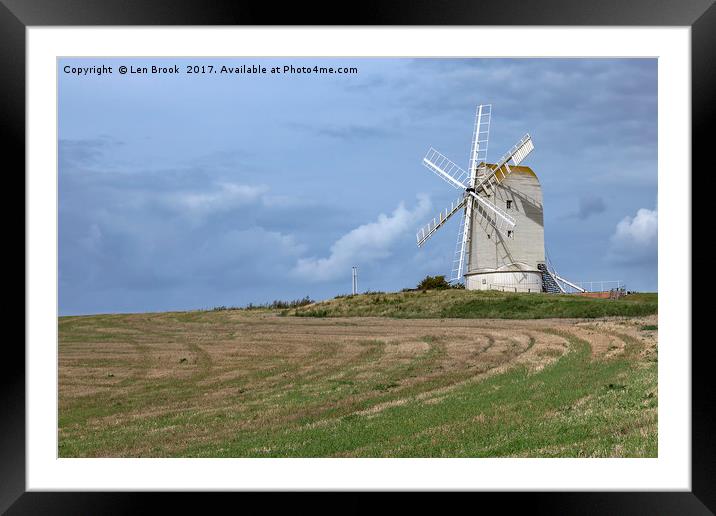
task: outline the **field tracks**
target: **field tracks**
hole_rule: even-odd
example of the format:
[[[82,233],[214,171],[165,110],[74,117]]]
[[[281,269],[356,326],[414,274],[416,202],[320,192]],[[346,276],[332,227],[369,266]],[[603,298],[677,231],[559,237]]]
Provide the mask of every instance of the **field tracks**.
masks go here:
[[[71,318],[60,322],[60,456],[465,456],[546,455],[578,453],[594,456],[635,453],[640,457],[654,452],[655,442],[656,400],[655,396],[656,332],[641,329],[655,327],[656,315],[641,319],[501,320],[350,318],[297,318],[227,311],[180,314],[145,314]],[[619,432],[610,437],[598,426],[609,418],[597,419],[592,430],[572,418],[578,413],[590,417],[609,400],[632,396],[634,407],[647,407],[633,421],[615,425]],[[537,437],[517,440],[516,428],[530,429]],[[633,381],[630,370],[644,373]],[[554,434],[539,436],[555,425]],[[638,433],[644,442],[630,441]],[[586,435],[575,438],[577,428]],[[632,406],[621,400],[619,407]]]

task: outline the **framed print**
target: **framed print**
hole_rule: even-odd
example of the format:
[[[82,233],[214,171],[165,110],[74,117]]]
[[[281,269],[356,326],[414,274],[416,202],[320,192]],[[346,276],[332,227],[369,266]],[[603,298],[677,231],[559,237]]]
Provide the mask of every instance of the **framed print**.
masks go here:
[[[186,498],[138,491],[424,491],[521,492],[519,500],[540,512],[668,512],[706,514],[715,509],[712,396],[704,347],[692,346],[692,234],[691,171],[705,165],[714,86],[713,56],[716,10],[709,1],[602,7],[560,2],[522,5],[449,3],[440,12],[393,3],[362,8],[350,23],[297,6],[272,12],[271,6],[186,3],[168,13],[161,3],[2,2],[5,139],[26,181],[26,336],[24,349],[11,347],[4,387],[1,507],[9,512],[133,512],[154,498],[188,507]],[[365,493],[351,495],[348,510],[359,511],[371,503]]]

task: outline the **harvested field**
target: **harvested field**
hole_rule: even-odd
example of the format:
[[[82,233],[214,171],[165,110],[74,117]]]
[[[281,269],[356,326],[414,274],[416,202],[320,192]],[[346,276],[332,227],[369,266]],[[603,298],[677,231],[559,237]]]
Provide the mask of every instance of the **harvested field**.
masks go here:
[[[59,323],[59,456],[64,457],[287,457],[362,456],[366,457],[599,456],[657,456],[657,329],[655,315],[632,318],[510,320],[476,319],[392,319],[380,317],[326,318],[280,317],[277,311],[224,310],[175,313],[61,317]]]

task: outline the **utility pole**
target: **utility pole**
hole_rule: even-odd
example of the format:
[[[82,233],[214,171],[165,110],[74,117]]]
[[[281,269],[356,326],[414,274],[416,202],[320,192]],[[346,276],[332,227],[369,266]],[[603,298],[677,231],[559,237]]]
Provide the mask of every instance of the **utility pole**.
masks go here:
[[[357,272],[358,266],[353,266],[352,269],[352,294],[355,295],[357,294],[358,290]]]

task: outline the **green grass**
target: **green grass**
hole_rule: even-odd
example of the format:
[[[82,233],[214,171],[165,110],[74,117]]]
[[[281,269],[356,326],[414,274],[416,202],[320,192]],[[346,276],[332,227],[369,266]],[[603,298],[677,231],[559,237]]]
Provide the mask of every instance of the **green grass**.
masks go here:
[[[226,442],[190,447],[181,453],[185,456],[315,457],[319,456],[408,457],[493,457],[516,456],[565,457],[605,457],[612,456],[657,457],[657,435],[656,362],[636,367],[633,361],[640,344],[628,337],[626,354],[619,359],[598,361],[591,360],[588,343],[566,334],[571,350],[552,365],[535,374],[520,368],[456,389],[437,403],[428,404],[415,400],[372,415],[349,414],[319,428],[312,427],[309,420],[299,421],[279,432],[241,432]],[[376,389],[390,391],[391,384],[380,384]]]
[[[339,456],[374,457],[657,457],[657,356],[653,326],[629,319],[586,324],[625,343],[595,358],[584,336],[584,321],[535,321],[513,330],[514,322],[491,322],[375,320],[319,320],[278,317],[251,311],[208,311],[202,312],[64,317],[59,319],[60,355],[59,457],[180,457],[316,457]],[[599,313],[595,307],[612,306],[656,311],[656,293],[615,301],[556,296],[452,291],[351,296],[298,310],[324,310],[329,316],[366,311],[367,315],[400,314],[395,317],[427,317],[426,312],[446,317],[483,317],[507,308],[531,315],[540,307],[554,317],[574,317],[578,308],[589,315]],[[531,370],[512,360],[527,353],[549,365]],[[565,341],[567,353],[560,344],[539,347],[555,335]],[[453,358],[466,344],[475,355]],[[299,353],[295,342],[303,342],[306,348]],[[408,328],[420,328],[407,338]]]
[[[404,318],[492,318],[515,319],[568,318],[593,318],[609,316],[643,316],[657,313],[659,296],[655,293],[632,294],[618,300],[588,298],[572,295],[559,295],[532,293],[507,293],[492,291],[471,291],[450,289],[446,290],[367,294],[341,297],[297,309],[286,314],[304,317],[333,317],[374,316]]]

